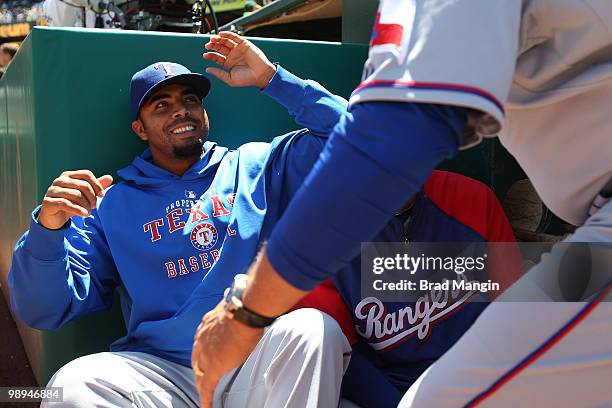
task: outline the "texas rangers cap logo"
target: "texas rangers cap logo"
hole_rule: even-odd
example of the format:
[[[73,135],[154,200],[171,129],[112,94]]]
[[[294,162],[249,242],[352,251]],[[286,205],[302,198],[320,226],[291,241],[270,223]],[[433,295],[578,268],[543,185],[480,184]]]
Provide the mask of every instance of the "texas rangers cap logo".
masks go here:
[[[178,66],[178,64],[172,63],[162,62],[164,63],[158,63],[154,65],[154,69],[159,70],[161,67],[164,71],[166,79],[168,77],[175,76],[176,74],[173,70],[173,68]]]
[[[194,227],[190,235],[191,242],[194,247],[199,250],[203,251],[211,249],[216,243],[218,239],[218,234],[217,230],[213,224],[207,223],[201,223]]]

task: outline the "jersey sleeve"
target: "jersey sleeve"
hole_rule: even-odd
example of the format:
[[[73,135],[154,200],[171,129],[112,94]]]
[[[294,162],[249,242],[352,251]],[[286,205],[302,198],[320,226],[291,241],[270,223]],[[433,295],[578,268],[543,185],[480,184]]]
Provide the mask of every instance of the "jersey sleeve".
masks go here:
[[[368,59],[364,67],[362,82],[353,93],[350,99],[350,105],[370,101],[394,101],[432,103],[461,106],[473,109],[475,113],[468,118],[469,132],[464,136],[463,147],[475,144],[484,136],[493,136],[500,130],[504,115],[504,104],[509,93],[518,49],[521,4],[520,0],[497,1],[485,0],[381,0],[372,34]]]
[[[306,128],[314,135],[328,137],[341,116],[347,109],[348,102],[343,98],[330,92],[324,87],[315,81],[302,79],[291,73],[279,65],[275,74],[268,85],[261,92],[270,97],[287,109],[290,115],[294,117],[297,124]]]
[[[272,146],[275,152],[272,172],[275,176],[270,178],[269,183],[273,184],[278,183],[280,174],[284,174],[281,190],[281,208],[285,207],[287,202],[293,197],[317,160],[335,126],[347,109],[348,102],[341,97],[333,94],[324,87],[315,81],[302,79],[286,70],[281,66],[277,66],[277,71],[268,85],[261,92],[270,97],[286,108],[297,124],[306,128],[275,139]]]
[[[74,217],[60,230],[49,230],[38,223],[36,217],[38,210],[34,210],[30,228],[16,244],[9,273],[8,280],[11,296],[11,305],[14,312],[31,327],[43,330],[57,329],[76,317],[108,309],[112,306],[114,289],[119,285],[119,278],[95,210],[90,217]]]

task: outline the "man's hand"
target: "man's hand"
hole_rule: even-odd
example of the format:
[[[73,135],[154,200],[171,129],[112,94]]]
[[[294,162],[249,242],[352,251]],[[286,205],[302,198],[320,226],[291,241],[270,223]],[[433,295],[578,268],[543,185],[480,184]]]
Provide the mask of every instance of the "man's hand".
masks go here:
[[[228,371],[244,362],[256,346],[263,334],[263,329],[252,328],[232,319],[224,308],[225,301],[221,301],[216,308],[206,314],[196,332],[192,356],[192,366],[196,372],[195,367],[203,371],[203,375],[197,377],[196,382],[203,408],[208,408],[212,406],[213,395],[218,382]],[[263,249],[250,269],[248,283],[242,298],[244,305],[253,311],[265,316],[279,316],[288,310],[307,293],[291,286],[278,275],[268,260]]]
[[[195,334],[192,355],[192,366],[197,367],[203,372],[203,376],[196,376],[196,385],[200,394],[201,408],[211,408],[215,389],[219,381],[228,371],[244,362],[256,346],[263,334],[263,329],[252,328],[232,319],[224,308],[225,301],[223,299],[216,307],[205,315]]]
[[[222,32],[217,35],[211,36],[209,42],[205,44],[205,48],[215,52],[208,52],[203,54],[203,58],[213,62],[223,67],[223,69],[217,68],[207,68],[206,72],[216,77],[231,86],[236,87],[256,86],[261,89],[265,88],[276,72],[276,67],[270,62],[262,51],[251,42],[236,34],[231,32]]]
[[[97,197],[103,197],[105,189],[111,185],[113,180],[111,175],[105,175],[97,179],[91,171],[87,170],[65,171],[57,178],[53,182],[44,196],[41,209],[38,215],[38,222],[43,226],[49,229],[59,229],[73,216],[88,216],[96,206]]]

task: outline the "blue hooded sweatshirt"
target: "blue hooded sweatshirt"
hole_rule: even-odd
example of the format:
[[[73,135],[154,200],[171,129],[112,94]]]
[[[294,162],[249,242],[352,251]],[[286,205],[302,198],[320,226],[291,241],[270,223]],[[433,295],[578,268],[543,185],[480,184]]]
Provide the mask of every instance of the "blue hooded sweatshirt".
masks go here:
[[[279,67],[276,74],[263,92],[285,106],[304,129],[275,138],[271,143],[248,143],[233,151],[211,142],[205,142],[202,158],[180,177],[154,165],[148,149],[118,174],[124,181],[108,189],[89,217],[73,217],[61,230],[48,230],[36,222],[37,209],[33,213],[30,229],[17,242],[9,275],[12,308],[18,316],[31,326],[40,329],[57,329],[74,318],[111,308],[114,290],[119,291],[127,335],[111,344],[111,351],[136,351],[150,353],[189,367],[194,332],[203,315],[218,303],[235,275],[246,270],[257,251],[318,157],[332,128],[346,109],[346,101],[331,94],[315,82],[302,80]]]

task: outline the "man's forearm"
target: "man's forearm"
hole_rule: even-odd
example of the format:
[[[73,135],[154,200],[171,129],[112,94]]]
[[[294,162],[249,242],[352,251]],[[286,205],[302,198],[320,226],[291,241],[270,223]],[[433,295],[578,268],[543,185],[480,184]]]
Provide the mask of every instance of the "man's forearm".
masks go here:
[[[262,315],[270,317],[278,316],[284,313],[299,301],[299,300],[309,292],[299,290],[287,282],[277,273],[269,262],[264,248],[260,253],[249,272],[249,283],[243,295],[243,302],[246,307]]]

